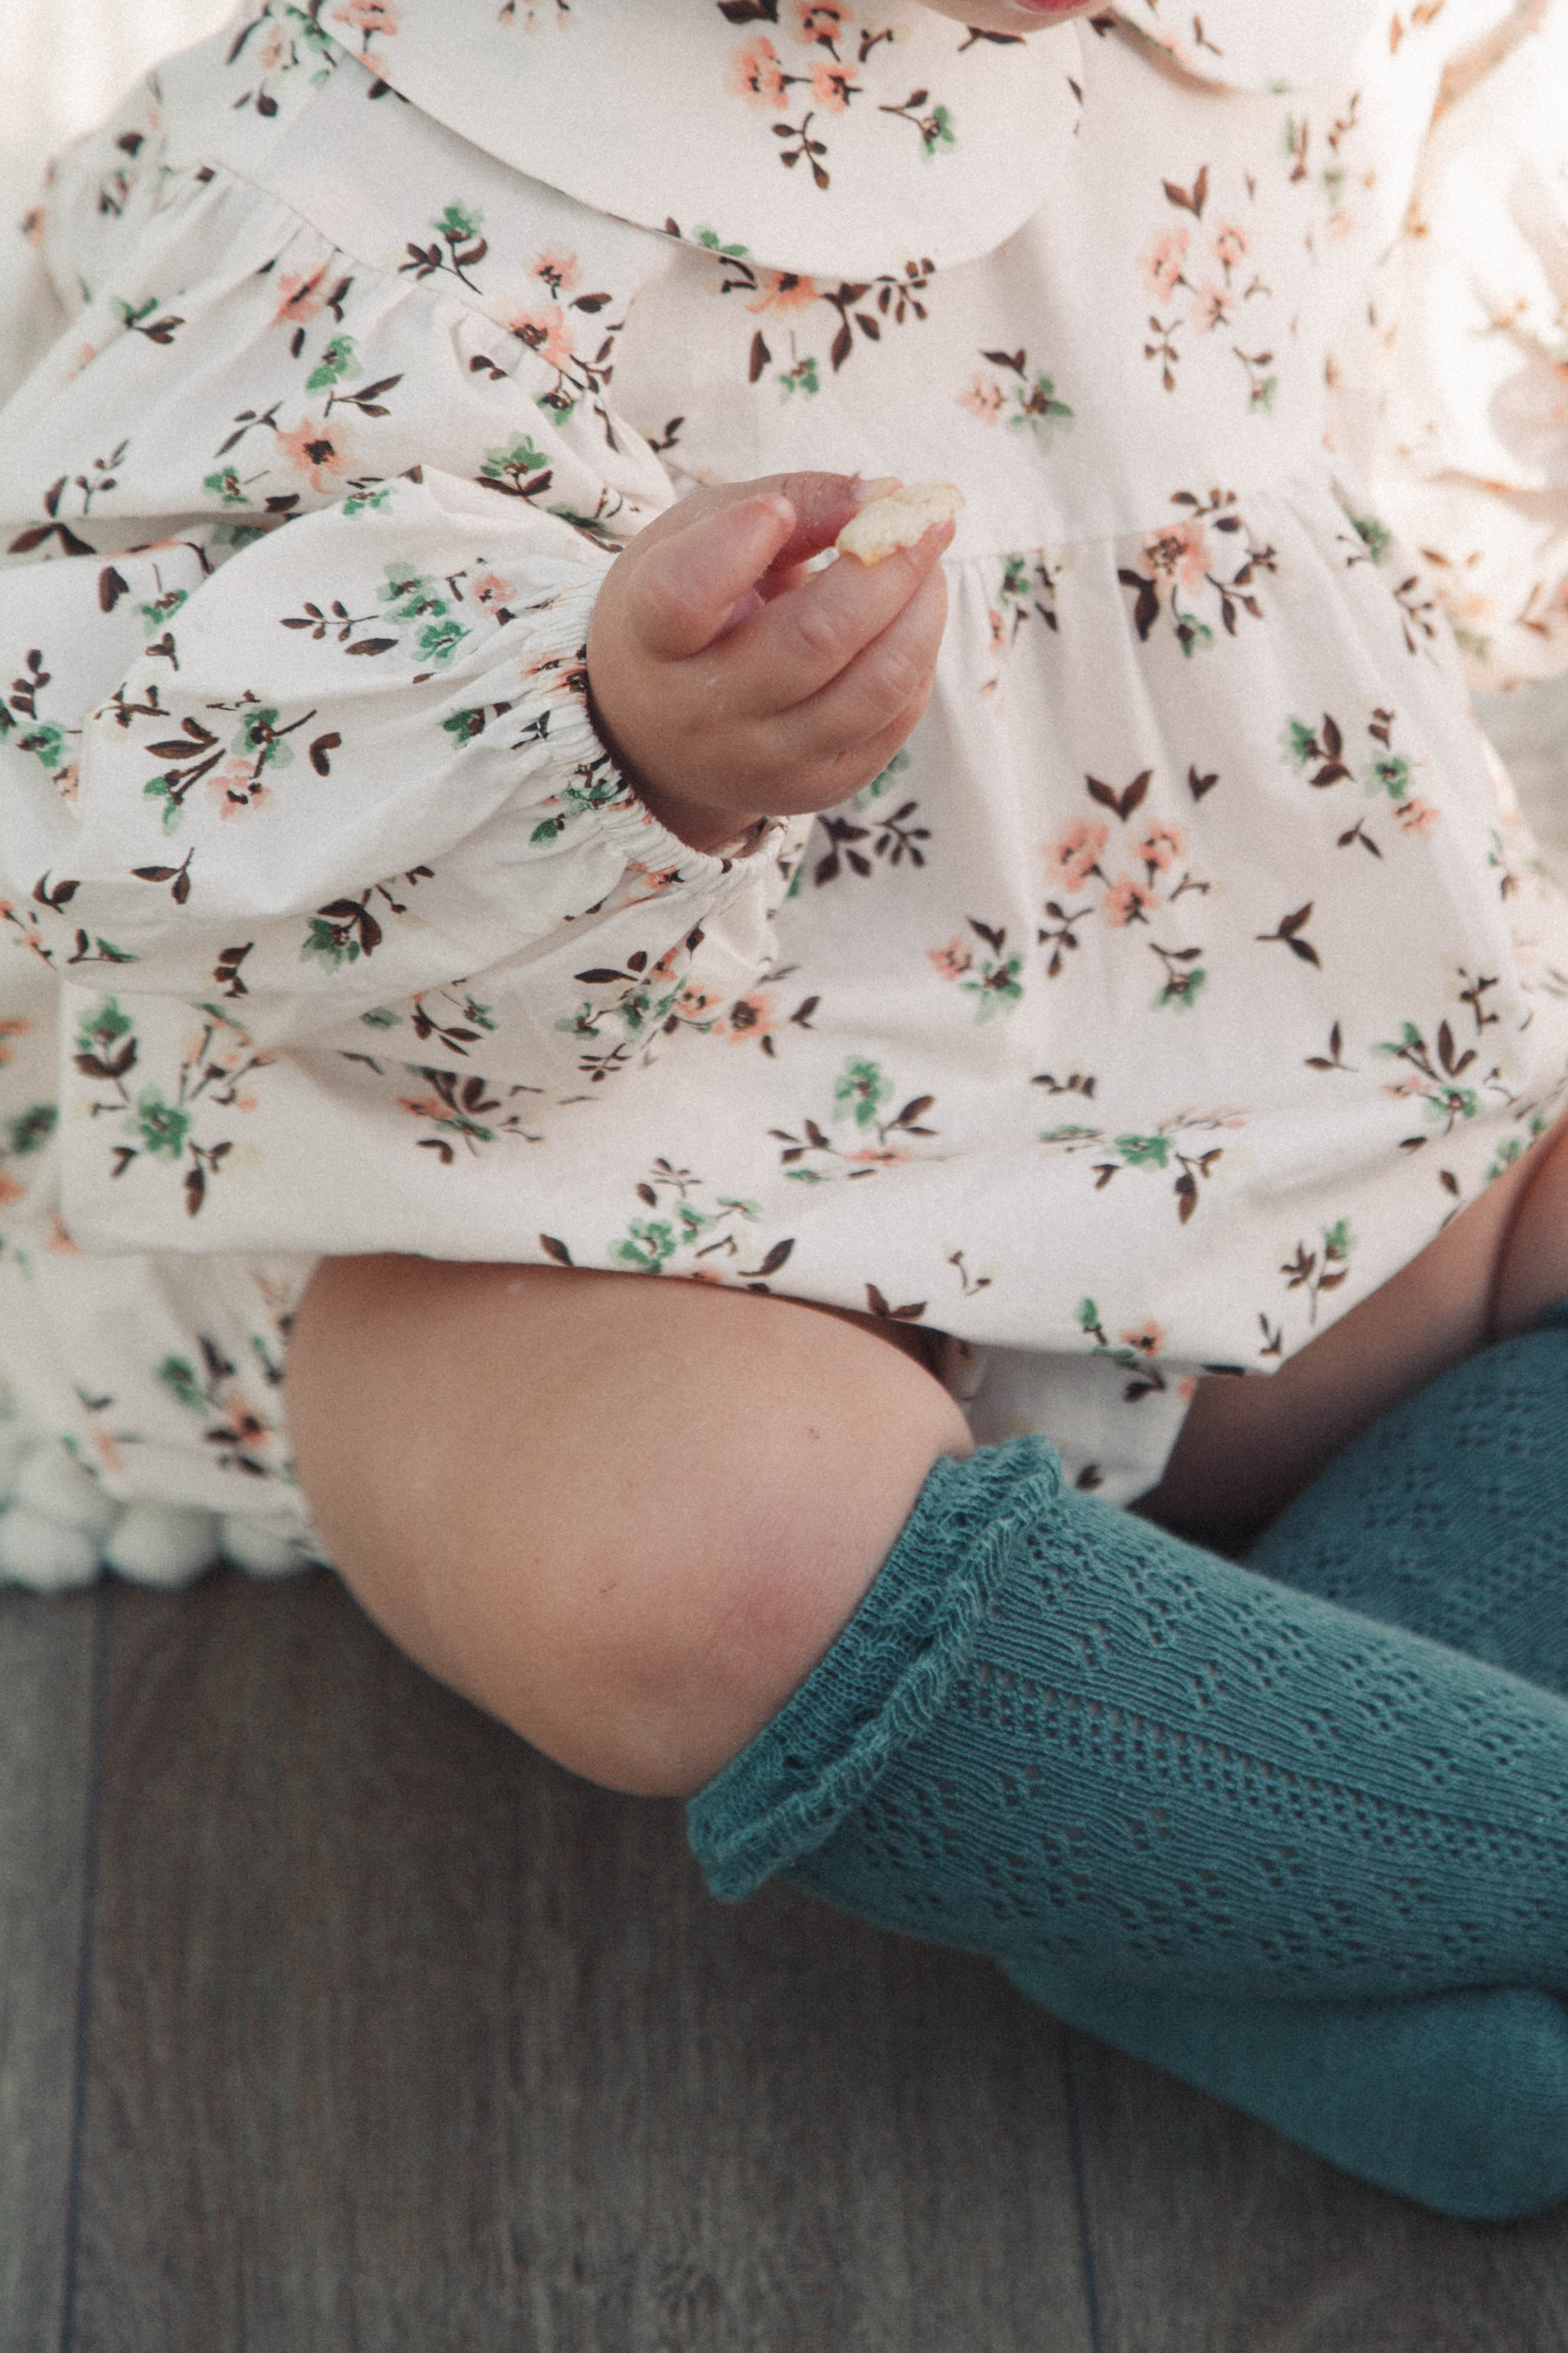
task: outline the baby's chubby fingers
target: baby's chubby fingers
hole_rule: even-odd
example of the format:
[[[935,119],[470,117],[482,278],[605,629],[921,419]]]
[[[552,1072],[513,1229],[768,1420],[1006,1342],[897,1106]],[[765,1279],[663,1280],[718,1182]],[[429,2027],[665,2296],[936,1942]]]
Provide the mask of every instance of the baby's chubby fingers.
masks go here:
[[[760,716],[788,711],[819,694],[886,632],[917,596],[954,534],[951,521],[931,528],[914,546],[896,551],[872,565],[842,558],[752,614],[722,648],[724,704],[735,715]]]
[[[644,653],[655,660],[681,660],[701,651],[796,575],[799,567],[833,543],[839,531],[882,485],[829,473],[792,473],[695,491],[642,533],[616,566],[611,601],[619,602]]]
[[[705,513],[645,553],[626,573],[626,617],[642,653],[657,661],[680,661],[700,653],[723,633],[740,600],[747,596],[795,533],[796,514],[792,503],[781,493],[768,492]]]
[[[787,746],[790,759],[810,764],[866,740],[908,712],[922,707],[933,681],[947,616],[946,581],[940,565],[933,561],[893,620],[818,691],[779,713],[772,723],[776,742]]]

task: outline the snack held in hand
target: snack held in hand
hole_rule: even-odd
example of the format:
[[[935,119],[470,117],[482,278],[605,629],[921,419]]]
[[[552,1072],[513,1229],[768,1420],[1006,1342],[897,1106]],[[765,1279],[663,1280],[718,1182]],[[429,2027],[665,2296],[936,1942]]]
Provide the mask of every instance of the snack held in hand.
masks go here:
[[[963,493],[951,482],[931,480],[906,486],[870,501],[838,534],[835,544],[841,554],[851,555],[867,565],[876,564],[899,549],[916,544],[929,529],[955,518],[965,503]]]

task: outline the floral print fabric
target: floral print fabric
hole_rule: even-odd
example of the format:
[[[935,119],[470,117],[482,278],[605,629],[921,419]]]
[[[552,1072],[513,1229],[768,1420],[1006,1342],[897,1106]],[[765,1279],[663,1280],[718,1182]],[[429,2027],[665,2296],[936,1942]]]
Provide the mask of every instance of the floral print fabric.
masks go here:
[[[1394,1271],[1545,1129],[1568,1082],[1568,924],[1468,712],[1465,682],[1568,654],[1545,280],[1562,192],[1561,111],[1522,106],[1510,79],[1562,55],[1563,15],[1458,5],[1382,18],[1302,92],[1179,77],[1109,16],[1072,35],[1076,113],[1047,200],[1018,224],[955,174],[950,260],[900,244],[898,207],[970,132],[931,79],[873,218],[766,151],[771,173],[825,199],[817,246],[754,248],[731,216],[688,215],[652,227],[527,172],[526,121],[493,153],[395,81],[413,2],[268,3],[165,72],[64,163],[36,219],[38,331],[1,425],[0,1359],[26,1406],[121,1493],[187,1500],[309,1533],[278,1411],[289,1314],[318,1253],[402,1250],[732,1282],[858,1308],[943,1334],[946,1373],[983,1440],[1043,1428],[1082,1482],[1127,1500],[1155,1479],[1200,1371],[1265,1375]],[[937,693],[904,752],[849,805],[699,855],[652,822],[593,733],[583,650],[595,591],[617,548],[689,485],[803,466],[952,478],[966,490]],[[864,11],[714,8],[726,70],[687,94],[709,154],[744,162],[805,98],[757,67],[766,38],[851,152],[901,45]],[[1488,261],[1497,316],[1473,419],[1421,373],[1435,284]],[[1543,193],[1484,244],[1452,191],[1471,136],[1496,170],[1510,121]],[[477,17],[455,47],[474,87],[507,43],[568,49],[609,0]],[[1513,403],[1532,422],[1516,489],[1434,460],[1442,435],[1502,431]],[[861,75],[836,115],[815,77]]]

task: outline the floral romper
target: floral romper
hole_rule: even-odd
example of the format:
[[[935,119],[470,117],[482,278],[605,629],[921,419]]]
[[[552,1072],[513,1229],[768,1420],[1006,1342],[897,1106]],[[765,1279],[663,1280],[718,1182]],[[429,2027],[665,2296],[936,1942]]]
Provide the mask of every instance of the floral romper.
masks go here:
[[[1389,1277],[1544,1131],[1568,1090],[1568,909],[1543,874],[1467,695],[1568,666],[1568,0],[1137,0],[1026,41],[963,27],[900,0],[246,0],[225,34],[168,64],[58,164],[36,216],[32,290],[0,343],[0,1366],[27,1422],[64,1441],[112,1497],[196,1504],[319,1552],[288,1457],[279,1399],[290,1314],[319,1255],[393,1251],[635,1271],[802,1297],[932,1329],[979,1440],[1044,1430],[1079,1483],[1127,1501],[1156,1481],[1199,1373],[1268,1374]],[[692,486],[804,467],[953,480],[964,491],[936,691],[906,748],[848,804],[699,854],[651,818],[592,731],[583,654],[593,602],[616,549]]]

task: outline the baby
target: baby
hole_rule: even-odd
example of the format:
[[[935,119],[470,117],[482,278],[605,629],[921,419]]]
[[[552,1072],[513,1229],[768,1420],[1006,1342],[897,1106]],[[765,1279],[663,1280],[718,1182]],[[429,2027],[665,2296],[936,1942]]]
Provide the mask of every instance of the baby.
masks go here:
[[[1550,1641],[1502,1657],[1455,1611],[1478,1524],[1428,1504],[1331,1585],[1322,1563],[1369,1517],[1380,1431],[1447,1476],[1466,1431],[1467,1504],[1525,1476],[1507,1445],[1520,1395],[1561,1395],[1568,1269],[1566,918],[1500,802],[1435,592],[1360,487],[1393,429],[1360,391],[1404,343],[1357,343],[1432,140],[1562,136],[1523,95],[1564,57],[1562,12],[1474,3],[1443,32],[1336,0],[1300,26],[1239,0],[1188,11],[991,0],[856,11],[836,0],[345,0],[251,8],[68,172],[41,228],[50,330],[0,427],[0,478],[13,495],[0,875],[27,987],[0,1001],[11,1071],[5,1364],[27,1407],[139,1505],[271,1510],[415,1659],[568,1767],[625,1792],[682,1797],[714,1891],[739,1896],[776,1872],[867,1917],[995,1955],[1034,1997],[1251,2107],[1340,2161],[1457,2212],[1524,2211],[1568,2188],[1497,2105],[1498,2055],[1548,2105],[1568,2049],[1568,1852],[1557,1837],[1568,1723]],[[1490,632],[1450,593],[1479,671],[1518,642],[1564,650],[1550,583],[1530,582]]]

